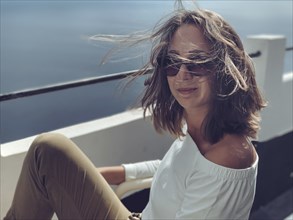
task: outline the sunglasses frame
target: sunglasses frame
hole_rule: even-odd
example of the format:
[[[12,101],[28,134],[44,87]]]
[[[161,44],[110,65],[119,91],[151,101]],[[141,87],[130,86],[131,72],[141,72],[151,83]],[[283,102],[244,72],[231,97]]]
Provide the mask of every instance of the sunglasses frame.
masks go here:
[[[162,67],[162,68],[166,75],[171,77],[177,75],[182,65],[184,64],[189,73],[194,76],[199,77],[207,76],[207,73],[210,73],[213,68],[214,64],[214,62],[210,61],[199,63],[194,62],[196,61],[189,60],[191,61],[186,60],[182,60],[177,58],[176,59],[166,55],[165,59],[161,62],[158,63],[163,66]]]

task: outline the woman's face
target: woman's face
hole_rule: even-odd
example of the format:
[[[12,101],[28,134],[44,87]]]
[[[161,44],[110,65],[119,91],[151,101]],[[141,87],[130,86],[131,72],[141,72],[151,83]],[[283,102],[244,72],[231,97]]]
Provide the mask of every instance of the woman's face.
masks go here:
[[[167,64],[163,72],[167,75],[168,84],[172,94],[181,106],[188,112],[196,110],[208,110],[210,105],[211,94],[210,71],[203,67],[198,68],[197,66],[193,66],[184,61],[182,65],[178,64],[179,61],[169,61],[169,69]],[[201,30],[194,25],[190,24],[184,24],[178,28],[171,40],[168,50],[168,54],[167,57],[180,57],[180,60],[193,60],[193,57],[199,57],[205,54],[209,54],[210,46],[204,37]],[[176,65],[177,69],[171,67]]]

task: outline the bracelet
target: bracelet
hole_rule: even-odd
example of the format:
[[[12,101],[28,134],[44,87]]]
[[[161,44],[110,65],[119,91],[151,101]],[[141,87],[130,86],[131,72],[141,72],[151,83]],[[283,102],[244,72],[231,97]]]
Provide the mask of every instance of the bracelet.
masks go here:
[[[141,220],[141,213],[131,213],[131,214],[128,218],[128,220]]]

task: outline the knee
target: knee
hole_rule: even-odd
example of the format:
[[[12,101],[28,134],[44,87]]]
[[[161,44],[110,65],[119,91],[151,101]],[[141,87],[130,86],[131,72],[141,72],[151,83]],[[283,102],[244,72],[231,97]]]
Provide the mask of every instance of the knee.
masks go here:
[[[68,138],[65,136],[61,134],[57,133],[43,133],[39,135],[34,139],[34,140],[31,145],[32,147],[37,146],[51,146],[56,145],[56,144],[64,141],[65,140],[67,141]]]
[[[61,154],[65,154],[66,152],[70,150],[69,148],[71,141],[65,136],[61,134],[57,133],[43,133],[36,137],[32,144],[31,145],[29,151],[28,150],[28,155],[33,154],[34,156],[39,155],[45,155],[49,157],[52,156],[56,156]]]

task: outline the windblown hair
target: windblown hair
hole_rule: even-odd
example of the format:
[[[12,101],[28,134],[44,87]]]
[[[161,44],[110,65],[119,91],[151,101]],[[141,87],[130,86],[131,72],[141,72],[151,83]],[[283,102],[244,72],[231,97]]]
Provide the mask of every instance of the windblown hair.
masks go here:
[[[184,24],[192,24],[198,27],[202,30],[205,37],[211,46],[211,59],[214,59],[215,67],[213,77],[211,77],[213,99],[211,105],[212,105],[203,123],[201,132],[210,143],[215,143],[221,139],[225,133],[236,134],[243,134],[256,139],[259,128],[260,117],[259,112],[266,104],[256,84],[254,67],[251,59],[244,50],[243,45],[240,38],[234,30],[222,17],[215,13],[210,11],[200,9],[192,11],[182,9],[177,11],[166,21],[156,26],[150,38],[153,44],[149,61],[135,76],[144,74],[151,68],[153,72],[146,82],[146,89],[141,101],[145,116],[147,111],[150,111],[155,129],[159,132],[168,131],[172,134],[178,137],[184,135],[182,131],[182,127],[184,123],[184,108],[175,100],[170,91],[167,80],[167,76],[163,73],[161,60],[167,55],[169,44],[174,34],[179,27]]]

